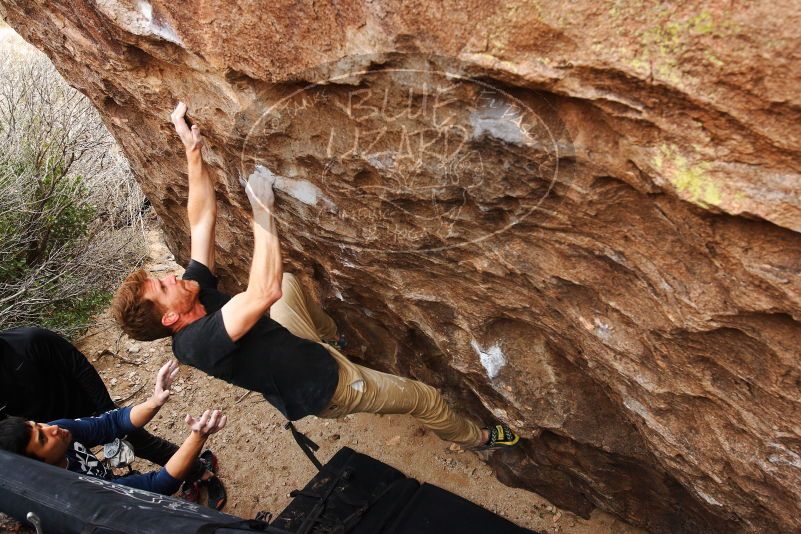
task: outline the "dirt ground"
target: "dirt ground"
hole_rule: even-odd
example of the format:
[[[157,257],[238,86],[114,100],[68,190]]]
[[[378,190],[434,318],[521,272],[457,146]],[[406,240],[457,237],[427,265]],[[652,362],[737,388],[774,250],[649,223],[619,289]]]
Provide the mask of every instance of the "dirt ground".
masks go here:
[[[543,498],[531,492],[507,487],[497,481],[491,468],[475,453],[451,450],[449,445],[423,429],[412,417],[357,414],[338,420],[326,420],[309,417],[297,423],[297,427],[320,445],[318,456],[323,463],[344,445],[379,459],[420,480],[437,485],[477,503],[524,527],[542,531],[587,534],[641,532],[601,512],[595,512],[588,521],[556,508]],[[227,487],[229,498],[225,512],[248,518],[263,510],[278,514],[290,501],[289,492],[304,485],[316,472],[282,425],[283,417],[257,393],[251,393],[206,375],[188,366],[182,366],[170,401],[148,427],[152,432],[179,443],[187,433],[183,421],[185,413],[199,414],[204,408],[221,408],[229,417],[228,427],[210,440],[209,446],[220,459],[221,477]],[[98,326],[77,343],[79,347],[95,365],[115,400],[125,405],[141,402],[150,394],[156,370],[172,356],[169,340],[144,343],[130,340],[115,327],[109,317],[100,317]],[[159,232],[151,231],[150,271],[158,276],[182,272],[161,240]],[[142,462],[141,469],[151,467]]]

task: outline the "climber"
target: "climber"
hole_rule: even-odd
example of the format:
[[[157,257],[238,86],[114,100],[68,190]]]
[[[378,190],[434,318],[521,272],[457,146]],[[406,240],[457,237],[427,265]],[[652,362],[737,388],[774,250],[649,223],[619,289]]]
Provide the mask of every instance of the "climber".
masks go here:
[[[206,410],[199,419],[186,415],[186,421],[192,431],[184,442],[160,470],[148,473],[115,477],[112,471],[91,452],[91,447],[107,443],[132,433],[146,425],[158,412],[170,397],[170,388],[178,370],[178,363],[172,360],[159,369],[153,393],[145,402],[134,406],[110,410],[98,416],[76,419],[62,419],[43,424],[15,416],[9,416],[0,421],[0,448],[76,472],[131,487],[150,491],[164,495],[170,495],[176,492],[181,484],[189,475],[196,460],[208,437],[226,426],[226,417],[217,410]]]
[[[172,275],[161,279],[150,278],[142,269],[131,274],[115,294],[111,312],[124,331],[135,340],[152,340],[169,336],[173,337],[173,351],[179,360],[236,385],[259,392],[291,421],[312,415],[328,419],[359,412],[412,415],[441,438],[466,447],[487,449],[514,446],[520,438],[505,425],[495,424],[483,429],[473,421],[454,414],[434,387],[409,379],[380,372],[351,363],[334,344],[323,340],[338,339],[336,323],[305,292],[293,274],[283,273],[280,246],[274,218],[273,176],[268,172],[254,173],[244,185],[252,207],[254,248],[247,290],[231,297],[219,291],[214,273],[216,209],[215,187],[201,156],[202,137],[198,126],[186,124],[186,105],[180,102],[170,118],[187,152],[189,182],[188,213],[191,236],[191,259],[181,280]]]
[[[55,333],[43,328],[25,327],[0,332],[0,416],[9,415],[19,416],[27,420],[46,421],[94,416],[117,408],[100,376],[84,355],[67,340]],[[216,474],[218,460],[211,450],[205,450],[194,463],[179,493],[180,498],[194,502],[199,500],[201,486],[207,488],[208,505],[220,510],[226,500],[226,490]],[[142,427],[125,436],[136,456],[164,466],[178,449],[176,445],[149,433]]]

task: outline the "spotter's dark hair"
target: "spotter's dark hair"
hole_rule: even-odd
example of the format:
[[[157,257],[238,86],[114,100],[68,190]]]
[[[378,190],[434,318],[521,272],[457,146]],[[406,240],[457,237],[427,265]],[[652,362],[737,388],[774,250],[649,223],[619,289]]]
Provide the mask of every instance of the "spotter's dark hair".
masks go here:
[[[0,421],[0,448],[13,453],[27,456],[25,452],[25,449],[31,437],[32,429],[29,423],[24,418],[13,416],[9,416]]]

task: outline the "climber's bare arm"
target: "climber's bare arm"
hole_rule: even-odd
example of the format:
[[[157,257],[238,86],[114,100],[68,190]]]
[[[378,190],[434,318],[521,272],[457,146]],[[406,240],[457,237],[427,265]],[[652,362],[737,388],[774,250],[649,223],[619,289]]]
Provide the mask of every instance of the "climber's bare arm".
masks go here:
[[[217,209],[214,185],[207,168],[203,161],[201,150],[203,139],[198,126],[194,125],[190,128],[186,121],[185,116],[187,108],[183,102],[179,102],[171,117],[176,130],[184,145],[187,157],[189,190],[187,207],[191,236],[191,258],[204,264],[213,272],[215,264],[215,234]]]
[[[222,307],[222,318],[228,334],[234,342],[242,338],[282,295],[281,286],[283,272],[280,245],[273,216],[274,204],[273,190],[274,176],[259,174],[251,177],[246,185],[246,191],[250,200],[253,212],[254,249],[247,290],[236,295]]]

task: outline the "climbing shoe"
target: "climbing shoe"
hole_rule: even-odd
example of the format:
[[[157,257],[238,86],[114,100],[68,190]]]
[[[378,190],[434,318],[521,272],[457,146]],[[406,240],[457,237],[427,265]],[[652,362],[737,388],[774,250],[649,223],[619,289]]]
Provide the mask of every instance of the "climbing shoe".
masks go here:
[[[208,501],[208,507],[218,510],[222,510],[227,501],[227,493],[219,477],[214,476],[209,479],[199,482],[207,489]]]
[[[200,495],[199,486],[199,482],[194,482],[184,481],[181,486],[177,495],[177,497],[183,500],[193,503],[198,503]]]
[[[198,481],[198,484],[207,490],[208,501],[206,505],[217,510],[221,510],[225,505],[227,500],[227,493],[220,479],[216,476],[218,472],[218,459],[211,451],[207,449],[198,458],[205,467],[207,471],[211,472],[213,476],[208,479]]]
[[[346,338],[344,334],[341,334],[337,340],[323,340],[327,344],[337,348],[338,350],[343,351],[347,346],[347,342]]]
[[[478,447],[474,450],[487,450],[512,447],[518,443],[521,438],[516,434],[506,425],[499,423],[485,429],[489,432],[489,439],[485,444]]]

